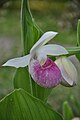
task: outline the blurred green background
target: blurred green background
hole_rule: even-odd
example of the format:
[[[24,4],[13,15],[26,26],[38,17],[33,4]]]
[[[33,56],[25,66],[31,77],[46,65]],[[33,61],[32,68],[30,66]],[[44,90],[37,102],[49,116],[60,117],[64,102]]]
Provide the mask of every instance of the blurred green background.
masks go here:
[[[50,31],[48,30],[58,31],[59,33],[60,34],[56,36],[52,42],[55,43],[60,44],[66,47],[69,46],[75,46],[76,44],[77,23],[77,22],[80,17],[80,1],[78,0],[30,0],[30,5],[33,16],[38,25],[40,26],[43,31]],[[4,63],[6,61],[11,58],[20,56],[22,52],[21,49],[21,36],[20,17],[20,12],[21,0],[0,0],[0,65]],[[79,93],[80,89],[80,82],[78,82],[78,85],[72,88],[65,87],[60,85],[53,89],[48,101],[54,108],[61,112],[62,110],[62,105],[64,101],[65,100],[66,100],[70,101],[70,97],[71,95],[75,96],[79,101],[80,97]],[[4,97],[6,94],[13,90],[13,80],[15,72],[16,69],[14,68],[5,67],[5,68],[0,67],[0,98]],[[76,114],[77,114],[76,110],[75,113]]]

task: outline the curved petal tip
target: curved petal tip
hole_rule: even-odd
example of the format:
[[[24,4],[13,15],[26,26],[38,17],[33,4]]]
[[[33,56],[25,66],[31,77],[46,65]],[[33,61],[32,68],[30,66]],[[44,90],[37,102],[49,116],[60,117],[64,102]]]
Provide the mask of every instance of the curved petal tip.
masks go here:
[[[37,51],[35,50],[37,50],[42,46],[44,45],[48,42],[59,33],[51,31],[50,31],[47,32],[46,31],[34,45],[31,49],[30,52],[31,54],[35,52]]]
[[[21,67],[25,67],[29,64],[30,58],[30,54],[19,58],[9,59],[11,60],[9,60],[4,64],[1,66],[9,66],[17,68]]]

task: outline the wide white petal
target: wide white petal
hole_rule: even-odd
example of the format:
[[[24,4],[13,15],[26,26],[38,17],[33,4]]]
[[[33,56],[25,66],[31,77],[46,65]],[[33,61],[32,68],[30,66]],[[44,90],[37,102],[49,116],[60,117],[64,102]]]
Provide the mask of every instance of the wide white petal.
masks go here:
[[[69,59],[74,65],[78,71],[79,73],[80,71],[80,63],[76,56],[74,55],[68,57]]]
[[[28,65],[30,60],[30,54],[27,55],[22,57],[21,57],[8,60],[5,64],[1,65],[4,66],[10,66],[18,68],[20,67],[24,67]]]
[[[56,56],[68,54],[68,51],[63,47],[59,45],[53,44],[47,44],[49,45],[42,46],[38,51],[39,53],[37,54],[42,53],[48,55]]]
[[[59,68],[61,72],[62,76],[67,83],[72,86],[75,84],[76,84],[76,83],[78,79],[78,74],[76,69],[73,63],[66,57],[60,57],[60,58],[55,61],[55,62]]]
[[[64,57],[63,59],[62,57],[62,63],[65,69],[69,76],[70,76],[71,80],[73,80],[73,82],[77,83],[78,77],[78,73],[76,67],[74,65],[68,58]]]
[[[33,53],[43,45],[47,43],[49,41],[55,36],[59,33],[56,32],[51,31],[44,33],[41,37],[34,45],[31,49],[30,51],[31,55]]]
[[[73,63],[77,70],[78,74],[78,78],[80,79],[80,63],[76,56],[74,55],[68,57],[71,62]]]

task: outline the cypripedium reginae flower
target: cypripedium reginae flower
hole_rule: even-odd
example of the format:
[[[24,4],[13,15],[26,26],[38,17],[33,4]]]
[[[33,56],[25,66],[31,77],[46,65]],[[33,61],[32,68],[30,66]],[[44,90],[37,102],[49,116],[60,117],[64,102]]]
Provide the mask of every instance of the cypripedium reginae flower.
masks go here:
[[[77,78],[77,75],[78,77],[76,67],[74,66],[72,62],[65,60],[68,58],[64,57],[61,57],[54,62],[49,58],[48,59],[47,55],[56,56],[54,57],[62,56],[68,54],[67,50],[63,47],[59,45],[54,44],[50,44],[44,45],[48,42],[56,35],[57,35],[57,32],[54,32],[51,31],[44,33],[41,37],[33,46],[30,51],[30,54],[27,55],[19,58],[15,58],[7,61],[3,66],[12,66],[17,68],[22,67],[28,66],[29,68],[29,72],[31,75],[31,76],[36,83],[41,86],[47,88],[47,87],[49,88],[57,86],[57,85],[63,81],[63,77],[65,82],[66,81],[69,83],[67,84],[73,85],[73,83],[74,79],[75,79],[76,82]],[[71,71],[71,75],[68,73],[70,75],[69,77],[72,77],[72,78],[68,80],[68,76],[66,73],[67,72],[63,72],[64,70],[61,69],[65,69],[65,71]],[[73,79],[72,75],[74,74],[74,72],[76,73],[76,77],[74,78]]]

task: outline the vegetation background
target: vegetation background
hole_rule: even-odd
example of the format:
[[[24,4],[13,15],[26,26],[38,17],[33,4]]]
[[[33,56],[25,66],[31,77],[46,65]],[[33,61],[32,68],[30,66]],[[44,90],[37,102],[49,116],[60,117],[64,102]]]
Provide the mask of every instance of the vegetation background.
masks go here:
[[[30,4],[31,10],[35,20],[39,26],[40,26],[43,31],[50,31],[48,30],[58,31],[59,33],[59,35],[55,37],[53,41],[50,41],[54,43],[60,44],[66,47],[71,46],[75,46],[76,44],[77,22],[80,17],[80,1],[78,0],[30,0]],[[22,54],[21,47],[21,36],[20,17],[20,12],[21,0],[0,0],[0,65],[4,63],[6,61],[11,58],[20,56]],[[53,89],[53,90],[49,98],[48,102],[52,105],[54,109],[59,111],[60,113],[62,110],[62,105],[65,100],[71,101],[70,100],[71,96],[75,96],[79,101],[80,97],[79,93],[80,89],[80,83],[78,80],[78,85],[72,88],[65,87],[60,85]],[[15,72],[16,69],[7,67],[5,68],[0,67],[0,99],[2,98],[8,93],[13,90],[13,80]],[[74,107],[74,113],[77,114],[77,112]]]

